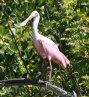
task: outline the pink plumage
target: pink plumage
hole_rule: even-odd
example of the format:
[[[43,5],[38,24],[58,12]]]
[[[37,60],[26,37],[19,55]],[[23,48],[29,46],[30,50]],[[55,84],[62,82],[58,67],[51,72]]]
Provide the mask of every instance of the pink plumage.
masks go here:
[[[33,40],[33,45],[35,49],[38,53],[39,54],[41,55],[43,59],[48,58],[50,56],[52,61],[56,63],[56,64],[60,64],[62,68],[66,68],[67,66],[68,63],[69,65],[69,60],[68,59],[63,53],[59,51],[58,46],[51,40],[39,34],[39,37],[36,41],[38,42],[39,46],[40,47],[36,47],[35,44],[35,40]]]
[[[50,67],[50,74],[49,78],[51,79],[52,73],[52,66],[51,61],[56,62],[54,63],[59,64],[62,66],[60,67],[66,68],[67,66],[68,63],[69,65],[69,61],[67,57],[60,51],[59,51],[58,47],[53,41],[46,37],[38,33],[38,25],[40,17],[39,13],[37,11],[33,11],[31,14],[26,20],[19,24],[21,26],[25,26],[29,20],[31,20],[33,17],[33,29],[32,34],[33,40],[32,38],[33,44],[33,45],[35,49],[37,52],[38,53],[39,53],[41,57],[45,60],[46,59],[48,59]]]

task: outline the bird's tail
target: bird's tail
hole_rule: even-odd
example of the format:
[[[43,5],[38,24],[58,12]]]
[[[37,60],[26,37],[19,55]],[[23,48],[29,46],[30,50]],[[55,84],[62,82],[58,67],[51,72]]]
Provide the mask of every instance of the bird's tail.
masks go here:
[[[62,53],[62,55],[64,59],[67,64],[70,64],[70,62],[68,58]]]
[[[68,58],[62,53],[61,53],[63,57],[64,61],[63,63],[65,63],[64,69],[65,68],[66,68],[69,63],[70,65],[70,62]]]

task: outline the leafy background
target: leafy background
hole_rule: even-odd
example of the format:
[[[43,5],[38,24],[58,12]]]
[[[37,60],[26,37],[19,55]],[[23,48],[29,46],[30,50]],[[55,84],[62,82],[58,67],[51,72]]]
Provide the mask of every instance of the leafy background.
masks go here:
[[[47,37],[48,37],[53,40],[56,44],[58,44],[60,50],[70,59],[71,65],[71,66],[64,70],[57,65],[53,64],[53,72],[52,83],[63,88],[64,89],[70,92],[74,91],[73,90],[77,93],[79,97],[89,97],[89,0],[0,0],[0,80],[6,79],[23,78],[23,77],[28,78],[32,78],[39,79],[42,73],[44,66],[42,59],[37,55],[32,46],[31,39],[32,27],[32,23],[29,23],[27,27],[21,28],[16,28],[16,33],[14,34],[17,44],[19,48],[19,52],[13,37],[13,36],[10,31],[8,26],[8,22],[9,22],[11,27],[14,28],[14,24],[20,23],[28,17],[33,10],[37,10],[40,14],[41,18],[40,19],[39,28],[39,32]],[[21,85],[20,86],[16,86],[6,87],[0,88],[0,96],[3,97],[57,97],[57,95],[52,92],[41,87]],[[48,80],[49,68],[48,68],[47,72],[44,77],[43,80]],[[20,53],[22,57],[22,59],[21,60]]]

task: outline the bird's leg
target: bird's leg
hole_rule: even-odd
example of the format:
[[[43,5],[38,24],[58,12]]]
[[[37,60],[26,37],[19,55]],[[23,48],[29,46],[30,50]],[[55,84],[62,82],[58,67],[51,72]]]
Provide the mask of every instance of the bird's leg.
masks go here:
[[[52,77],[52,66],[51,61],[49,61],[50,63],[50,74],[49,79],[53,78]]]
[[[50,66],[50,71],[49,80],[51,80],[52,76],[52,66],[51,61],[51,57],[49,56],[48,58]]]

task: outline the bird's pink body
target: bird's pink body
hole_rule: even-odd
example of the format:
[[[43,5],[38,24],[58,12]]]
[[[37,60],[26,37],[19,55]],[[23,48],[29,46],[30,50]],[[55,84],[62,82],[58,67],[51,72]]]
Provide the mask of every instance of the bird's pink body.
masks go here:
[[[51,40],[47,38],[40,34],[39,33],[37,40],[33,39],[33,45],[36,51],[41,55],[43,59],[48,58],[50,57],[52,61],[56,63],[56,64],[60,64],[62,68],[66,68],[67,66],[68,63],[69,65],[69,60],[68,59],[63,53],[59,51],[58,46]]]
[[[48,59],[50,67],[50,77],[51,79],[52,71],[52,66],[51,61],[56,62],[54,63],[59,64],[62,66],[60,67],[66,68],[67,66],[68,63],[69,65],[69,60],[68,59],[63,53],[59,51],[58,47],[53,41],[46,37],[38,33],[38,25],[40,17],[38,12],[37,11],[33,11],[29,17],[24,21],[21,23],[20,22],[20,26],[25,26],[27,22],[33,18],[33,29],[32,34],[33,38],[32,42],[33,40],[33,45],[36,51],[41,55],[44,60],[45,58]]]

